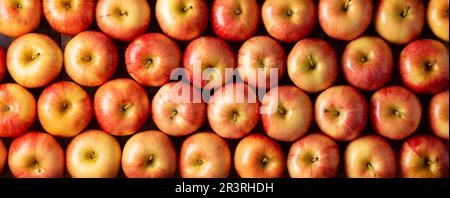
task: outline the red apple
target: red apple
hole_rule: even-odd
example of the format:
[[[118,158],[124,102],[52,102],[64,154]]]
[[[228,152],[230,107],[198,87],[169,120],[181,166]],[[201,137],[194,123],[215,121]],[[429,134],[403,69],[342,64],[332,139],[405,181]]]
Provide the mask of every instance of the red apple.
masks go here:
[[[39,25],[41,19],[42,9],[41,0],[28,0],[24,1],[16,0],[2,0],[0,3],[0,34],[2,34],[11,37],[18,37],[30,32],[36,29]]]
[[[448,42],[449,40],[449,1],[447,0],[429,0],[427,10],[427,19],[428,25],[434,34],[438,37]]]
[[[437,136],[448,141],[449,137],[449,90],[445,91],[435,95],[431,100],[429,105],[428,112],[429,123],[433,133]]]
[[[3,47],[0,46],[0,82],[1,82],[5,74],[6,68],[6,62],[5,53]]]
[[[4,168],[7,161],[7,153],[8,155],[6,148],[1,139],[0,140],[0,173],[2,172]]]
[[[63,34],[67,34],[72,35],[77,34],[87,29],[91,24],[94,18],[95,6],[94,0],[43,0],[43,12],[50,26],[58,32]]]

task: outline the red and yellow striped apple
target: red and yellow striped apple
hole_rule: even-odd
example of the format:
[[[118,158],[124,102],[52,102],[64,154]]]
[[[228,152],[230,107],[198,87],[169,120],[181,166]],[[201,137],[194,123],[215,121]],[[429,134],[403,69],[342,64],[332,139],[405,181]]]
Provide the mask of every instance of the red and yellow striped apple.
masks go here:
[[[429,0],[426,14],[427,16],[427,21],[428,25],[434,34],[441,39],[448,42],[449,40],[449,1],[447,0]]]
[[[21,0],[23,1],[15,0],[2,0],[0,3],[0,34],[2,34],[11,37],[18,37],[31,32],[35,30],[39,26],[41,18],[42,13],[42,9],[41,0]]]
[[[63,34],[74,35],[79,33],[85,30],[90,26],[93,21],[95,12],[95,5],[94,0],[43,0],[43,12],[49,24],[52,28],[58,32]]]
[[[449,90],[445,91],[435,95],[431,100],[428,109],[428,114],[429,124],[433,133],[437,136],[448,141],[449,137]]]

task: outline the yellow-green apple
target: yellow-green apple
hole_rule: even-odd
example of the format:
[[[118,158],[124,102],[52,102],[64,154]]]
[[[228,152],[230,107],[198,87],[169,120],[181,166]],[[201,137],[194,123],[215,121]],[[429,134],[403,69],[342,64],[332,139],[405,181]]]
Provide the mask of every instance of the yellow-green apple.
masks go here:
[[[63,60],[63,55],[61,50],[57,43],[49,37],[43,34],[34,33],[30,33],[22,36],[13,41],[9,47],[7,53],[7,69],[14,80],[19,84],[27,88],[36,88],[45,86],[54,80],[59,74],[62,68]]]
[[[433,136],[429,135],[421,134],[412,137],[406,140],[403,144],[400,150],[400,154],[399,158],[400,164],[399,166],[401,171],[402,176],[406,178],[448,178],[449,172],[449,162],[448,145],[439,139]]]
[[[316,38],[308,38],[300,41],[293,47],[287,58],[287,71],[290,78],[296,86],[305,91],[310,92],[317,92],[325,90],[334,83],[338,75],[338,67],[336,54],[332,47],[324,41]]]
[[[146,0],[129,0],[125,1],[121,0],[99,0],[97,4],[95,13],[96,19],[97,24],[101,31],[105,33],[111,37],[120,41],[130,41],[142,34],[146,31],[150,23],[151,14],[151,10],[149,5]]]
[[[431,100],[429,105],[428,112],[429,123],[433,133],[437,136],[448,141],[449,137],[449,90],[445,91],[435,95]]]
[[[310,34],[314,27],[316,22],[317,12],[315,3],[311,0],[266,0],[263,4],[261,13],[263,23],[266,29],[271,36],[280,41],[288,43],[297,41],[305,37]]]
[[[8,156],[8,162],[9,168],[14,177],[19,178],[59,178],[64,176],[64,152],[58,141],[49,134],[48,133],[31,131],[24,134],[13,140],[10,146]]]
[[[5,74],[6,68],[6,57],[3,47],[0,46],[0,82],[1,82]]]
[[[166,36],[158,33],[149,33],[140,36],[131,42],[128,46],[125,53],[125,60],[128,73],[138,82],[142,85],[147,86],[161,86],[165,84],[169,81],[172,70],[180,66],[181,58],[181,53],[179,48],[176,43]]]
[[[231,167],[231,157],[230,150],[226,141],[214,133],[208,132],[199,132],[190,136],[182,143],[179,158],[179,173],[181,177],[186,178],[225,178],[229,175]]]
[[[89,123],[92,117],[92,105],[91,100],[86,91],[75,83],[67,81],[61,81],[53,84],[44,89],[39,97],[37,105],[37,114],[42,127],[49,133],[58,137],[73,137],[80,133]]]
[[[389,81],[393,71],[393,56],[390,47],[381,38],[370,36],[364,36],[350,42],[346,47],[343,53],[341,61],[341,65],[344,76],[347,82],[359,89],[366,91],[375,91]]]
[[[423,1],[415,0],[379,0],[377,6],[374,17],[374,22],[375,28],[379,35],[389,42],[400,45],[406,44],[412,41],[419,36],[422,30],[424,24],[425,18],[424,4]]]
[[[42,11],[41,6],[41,0],[2,0],[0,3],[0,34],[2,34],[11,37],[18,37],[27,33],[31,32],[36,29],[39,25],[41,17]]]
[[[233,139],[240,139],[249,133],[257,124],[259,117],[259,104],[257,100],[257,97],[254,91],[246,85],[242,83],[234,83],[232,84],[228,84],[221,88],[211,97],[207,106],[207,118],[212,129],[221,137]]]
[[[402,81],[408,87],[417,93],[426,94],[435,94],[445,90],[449,87],[449,55],[447,47],[443,44],[437,41],[429,39],[424,39],[420,40],[416,40],[405,47],[400,54],[399,63],[399,69]]]
[[[318,17],[319,23],[326,34],[331,37],[335,39],[349,41],[353,40],[363,34],[370,24],[372,19],[373,5],[371,0],[320,0],[318,7]]]
[[[87,29],[91,24],[93,20],[95,11],[95,5],[94,0],[43,0],[43,12],[50,26],[59,33],[71,35],[77,34]]]
[[[36,114],[36,102],[34,96],[27,90],[21,86],[17,84],[13,83],[7,83],[5,84],[0,84],[0,137],[14,137],[18,136],[26,131],[31,127],[34,122]]]
[[[338,171],[340,158],[338,145],[329,137],[318,133],[314,133],[300,139],[291,145],[287,159],[287,168],[291,178],[332,178],[336,177]]]
[[[256,36],[246,41],[239,50],[237,60],[237,68],[239,75],[243,81],[250,85],[259,89],[264,88],[269,89],[277,83],[282,77],[286,69],[286,56],[283,47],[275,40],[267,36]]]
[[[309,129],[313,119],[313,109],[311,101],[307,94],[295,86],[290,86],[286,85],[273,88],[263,97],[261,104],[261,108],[265,108],[269,112],[262,114],[261,117],[264,129],[268,136],[276,140],[291,142],[296,140],[305,134]]]
[[[365,135],[354,140],[348,144],[344,154],[344,162],[345,170],[347,177],[352,178],[392,178],[396,176],[397,165],[394,151],[388,143],[382,138],[376,135]]]
[[[94,110],[95,116],[100,126],[104,131],[117,136],[124,136],[133,134],[141,128],[146,122],[150,112],[150,104],[148,96],[145,90],[136,82],[130,79],[120,78],[109,81],[101,86],[96,92],[94,98]]]
[[[132,136],[126,143],[123,149],[122,158],[122,169],[127,177],[132,178],[166,178],[171,177],[175,174],[177,160],[176,155],[176,151],[172,142],[168,136],[159,131],[143,131]]]
[[[448,42],[449,40],[449,1],[447,0],[430,0],[428,3],[427,11],[426,16],[427,14],[427,21],[428,25],[434,34],[438,37]]]
[[[258,27],[259,23],[260,13],[260,9],[257,0],[215,0],[212,6],[211,21],[213,29],[216,35],[226,40],[235,42],[239,42],[244,41],[248,39],[254,35]]]
[[[2,172],[4,168],[7,161],[7,154],[8,154],[5,146],[1,139],[0,140],[0,173]]]
[[[116,177],[120,169],[121,157],[121,148],[117,140],[112,136],[102,131],[96,130],[88,130],[74,137],[68,145],[66,151],[66,165],[69,175],[74,178],[109,178]]]
[[[242,178],[279,178],[284,176],[284,172],[286,164],[285,157],[281,148],[279,144],[275,141],[263,135],[255,133],[257,134],[252,134],[242,139],[238,144],[235,151],[234,160],[234,166],[238,174]]]
[[[351,86],[343,85],[337,85],[329,88],[320,94],[316,100],[315,105],[315,119],[320,129],[326,134],[336,140],[341,141],[349,141],[354,139],[359,136],[366,125],[368,117],[368,107],[364,97],[358,90]]]
[[[165,34],[175,39],[183,41],[187,41],[192,40],[200,36],[206,29],[208,24],[209,16],[209,11],[207,3],[203,0],[157,0],[155,9],[156,17],[160,27]]]

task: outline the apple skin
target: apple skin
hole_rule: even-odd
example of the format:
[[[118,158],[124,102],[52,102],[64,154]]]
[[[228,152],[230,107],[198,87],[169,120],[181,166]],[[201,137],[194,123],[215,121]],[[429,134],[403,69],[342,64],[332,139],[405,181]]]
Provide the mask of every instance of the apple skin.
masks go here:
[[[374,17],[374,25],[377,33],[387,41],[395,44],[400,45],[406,44],[412,41],[419,36],[422,30],[424,24],[425,18],[424,4],[423,1],[413,0],[405,0],[401,1],[397,0],[378,0],[378,2]]]
[[[129,44],[125,53],[125,60],[128,73],[139,83],[144,86],[151,86],[155,87],[164,85],[169,81],[172,70],[180,66],[181,60],[181,53],[177,44],[165,35],[157,33],[148,33],[138,37]]]
[[[63,34],[74,35],[79,33],[85,30],[90,26],[93,21],[95,12],[95,5],[94,0],[43,0],[43,12],[49,24],[52,28],[58,32]]]
[[[57,43],[49,37],[43,34],[35,33],[30,33],[22,36],[13,41],[9,47],[7,53],[7,67],[10,74],[17,83],[27,88],[36,88],[45,86],[54,80],[59,74],[62,68],[63,60],[63,55],[61,50]]]
[[[2,81],[4,76],[5,76],[6,66],[6,60],[5,53],[3,47],[0,46],[0,82]]]
[[[339,155],[339,150],[338,146],[332,139],[325,135],[317,133],[313,133],[298,140],[291,145],[287,159],[287,168],[291,178],[332,178],[336,177],[338,171],[340,158]]]
[[[58,142],[49,133],[31,131],[24,134],[13,140],[9,148],[8,159],[9,168],[14,177],[19,178],[61,178],[64,174],[64,151]]]
[[[317,19],[317,14],[316,7],[315,3],[311,0],[294,1],[290,0],[266,0],[263,4],[261,13],[263,23],[266,29],[271,36],[280,41],[286,43],[295,42],[305,37],[310,34],[314,27]]]
[[[215,34],[225,40],[235,42],[239,42],[247,40],[255,34],[257,30],[259,24],[260,14],[260,9],[257,0],[215,0],[212,6],[211,17],[211,22],[213,30]]]
[[[449,172],[449,164],[448,145],[439,139],[435,137],[430,135],[421,134],[412,137],[406,140],[401,147],[399,159],[400,163],[400,168],[403,178],[448,178]]]
[[[344,50],[341,61],[342,71],[347,82],[359,89],[366,91],[373,91],[378,89],[389,81],[393,72],[393,56],[390,48],[381,38],[369,36],[364,36],[350,42]]]
[[[337,85],[329,88],[320,94],[316,100],[315,107],[315,119],[320,129],[329,136],[338,141],[350,141],[359,136],[366,125],[368,117],[368,107],[364,97],[358,90],[353,87],[345,85]]]
[[[449,90],[445,91],[435,95],[431,100],[429,105],[428,112],[429,123],[433,133],[437,136],[448,141],[449,137]]]
[[[7,83],[5,84],[0,84],[0,137],[16,137],[20,135],[29,129],[33,124],[35,119],[36,113],[36,102],[34,96],[27,90],[21,86],[17,84],[13,83]]]
[[[449,16],[448,12],[449,6],[449,1],[447,0],[431,0],[428,2],[427,13],[427,21],[428,25],[434,34],[441,39],[448,42],[449,40]]]
[[[184,41],[189,41],[194,39],[200,36],[206,29],[208,24],[209,18],[209,11],[207,3],[203,0],[157,0],[155,10],[156,18],[162,31],[167,35],[177,40]]]
[[[38,100],[37,107],[38,118],[43,128],[52,135],[59,137],[73,137],[80,133],[89,123],[92,117],[92,103],[90,98],[86,91],[84,91],[81,87],[74,83],[66,81],[61,81],[53,84],[44,89]]]
[[[100,126],[104,131],[116,136],[125,136],[133,134],[141,128],[146,122],[150,112],[150,104],[148,96],[145,90],[136,82],[130,79],[119,78],[110,81],[101,86],[96,92],[94,98],[94,110],[95,116]]]
[[[435,94],[445,90],[449,87],[449,55],[447,47],[443,44],[437,41],[429,39],[423,39],[421,40],[417,40],[407,45],[401,52],[399,60],[399,69],[402,81],[408,87],[416,93],[425,94]]]
[[[172,142],[168,136],[159,131],[143,131],[132,136],[125,144],[122,155],[122,168],[125,174],[129,178],[165,178],[172,177],[176,170],[176,163],[177,159],[176,155],[176,151]]]
[[[337,78],[338,74],[338,66],[336,54],[332,47],[324,41],[316,38],[308,38],[297,42],[289,54],[287,60],[287,71],[290,78],[296,86],[305,91],[312,93],[323,91],[331,86]]]
[[[264,114],[261,117],[264,129],[268,136],[276,140],[288,142],[291,142],[296,140],[305,134],[309,129],[313,119],[313,108],[311,100],[305,92],[294,86],[280,86],[272,89],[264,96],[260,107],[270,109],[269,111],[274,113]]]
[[[41,18],[42,12],[42,7],[41,0],[14,1],[12,0],[2,0],[0,3],[0,33],[9,37],[18,37],[33,31],[39,26]]]
[[[121,148],[117,140],[109,134],[99,130],[89,130],[79,134],[71,140],[66,149],[66,165],[69,175],[73,178],[111,178],[116,177],[120,169],[121,157]]]
[[[179,173],[182,178],[225,178],[229,175],[231,167],[231,162],[232,160],[230,150],[226,141],[214,133],[208,132],[200,132],[192,135],[185,140],[181,145],[179,163]]]
[[[4,169],[5,165],[7,161],[7,157],[8,153],[6,148],[4,144],[0,138],[0,174]]]

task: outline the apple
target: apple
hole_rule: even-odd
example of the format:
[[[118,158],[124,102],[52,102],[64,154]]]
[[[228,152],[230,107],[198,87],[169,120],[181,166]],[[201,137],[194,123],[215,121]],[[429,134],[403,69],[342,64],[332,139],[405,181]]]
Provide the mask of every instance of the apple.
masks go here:
[[[408,178],[448,178],[449,170],[449,161],[448,146],[441,140],[430,135],[420,134],[422,135],[417,135],[406,140],[401,147],[399,159],[400,163],[400,169],[403,177]]]
[[[260,13],[260,9],[257,0],[215,0],[212,6],[211,21],[213,30],[216,35],[226,40],[235,42],[239,42],[247,40],[255,34],[259,24]]]
[[[428,112],[429,123],[433,133],[437,136],[448,141],[449,137],[449,90],[445,91],[435,95],[431,100],[429,105]]]
[[[126,176],[130,178],[164,178],[171,177],[174,175],[176,168],[176,151],[172,142],[168,136],[158,131],[143,131],[132,136],[125,144],[122,155],[122,168]]]
[[[343,53],[341,61],[342,71],[347,82],[359,89],[366,91],[373,91],[378,89],[390,80],[393,70],[393,56],[390,48],[381,38],[370,36],[364,36],[350,42],[346,47]]]
[[[28,0],[24,1],[16,0],[2,0],[0,3],[0,33],[9,37],[18,37],[30,32],[34,30],[39,26],[41,18],[42,10],[41,0]]]
[[[386,40],[392,43],[400,45],[406,44],[412,41],[419,36],[422,30],[425,20],[424,5],[423,1],[415,0],[379,0],[377,6],[376,11],[374,15],[374,22],[375,28],[378,34]]]
[[[438,37],[448,42],[449,40],[449,1],[447,0],[430,0],[428,3],[427,11],[426,16],[427,14],[427,19],[428,25],[434,34]]]
[[[119,144],[115,138],[107,133],[97,130],[88,130],[74,137],[68,145],[66,151],[66,164],[69,175],[74,178],[109,178],[116,177],[120,169],[121,155],[121,149]]]
[[[118,51],[113,42],[108,36],[100,32],[92,31],[87,31],[79,34],[72,38],[67,44],[64,51],[64,60],[65,70],[69,77],[77,83],[83,86],[88,86],[90,87],[99,86],[103,84],[111,78],[117,70],[118,60]]]
[[[8,155],[6,148],[1,139],[0,140],[0,173],[2,172],[4,168],[7,161],[7,153]]]
[[[156,3],[155,14],[156,12],[156,18],[162,31],[167,35],[175,39],[183,41],[189,41],[194,39],[200,36],[206,29],[208,24],[209,16],[209,12],[207,3],[203,0],[157,0]]]
[[[262,108],[265,108],[270,112],[261,116],[264,129],[268,136],[276,140],[290,142],[295,141],[306,133],[309,129],[313,119],[313,107],[310,99],[307,94],[296,87],[286,85],[282,86],[276,87],[269,91],[263,98],[261,105]]]
[[[73,137],[80,133],[89,123],[92,117],[92,104],[89,95],[81,87],[74,83],[66,81],[61,81],[51,85],[44,89],[39,97],[37,105],[37,112],[39,120],[43,128],[52,135],[60,137]]]
[[[138,82],[142,85],[147,86],[161,86],[165,84],[169,81],[172,70],[180,66],[181,58],[181,53],[179,48],[176,43],[166,36],[158,33],[148,33],[138,37],[129,44],[125,53],[125,60],[128,73]]]
[[[7,53],[7,68],[14,81],[27,88],[36,88],[45,86],[54,80],[59,74],[62,68],[63,60],[62,52],[57,43],[49,37],[43,34],[34,33],[30,33],[22,36],[13,41],[9,47]]]
[[[435,94],[445,90],[449,87],[449,55],[447,47],[443,44],[437,41],[429,39],[424,39],[420,40],[417,40],[407,45],[402,51],[399,58],[399,69],[402,81],[408,87],[417,93],[426,94]]]
[[[96,92],[94,98],[94,110],[95,116],[100,126],[104,131],[117,136],[125,136],[133,134],[141,128],[146,122],[150,112],[149,98],[145,90],[137,83],[131,79],[119,78],[110,81],[101,86]]]
[[[358,90],[351,86],[343,85],[338,85],[329,88],[320,94],[317,98],[315,104],[315,119],[320,129],[329,136],[338,141],[350,141],[359,136],[366,125],[367,121],[368,108],[364,97]]]
[[[179,173],[182,178],[224,178],[228,177],[231,167],[231,154],[227,142],[216,134],[209,132],[198,132],[184,140],[181,146],[179,162]]]
[[[33,124],[35,119],[36,113],[36,102],[34,96],[27,90],[21,86],[17,84],[13,83],[7,83],[5,84],[0,84],[0,137],[16,137],[20,135],[29,129]]]
[[[9,168],[13,176],[17,178],[61,178],[64,174],[64,152],[57,140],[47,133],[31,131],[24,134],[13,140],[10,146],[8,156],[8,162]]]
[[[324,41],[316,38],[308,38],[300,41],[293,47],[287,58],[287,71],[290,78],[296,86],[305,91],[313,93],[323,91],[332,85],[338,77],[338,66],[336,54],[332,47]]]
[[[294,0],[296,1],[288,0],[266,0],[263,4],[261,13],[263,23],[268,33],[273,37],[278,40],[286,43],[295,42],[305,37],[311,33],[315,25],[316,21],[317,14],[316,7],[315,3],[311,0]]]
[[[3,47],[0,46],[0,82],[2,81],[4,76],[5,76],[6,65],[6,61],[5,54]]]
[[[318,133],[314,133],[304,137],[300,139],[291,145],[287,159],[287,167],[289,174],[291,178],[332,178],[336,177],[338,171],[339,165],[339,150],[338,146],[332,139],[327,136]]]
[[[95,5],[94,0],[43,0],[43,12],[49,24],[52,28],[58,32],[63,34],[74,35],[79,33],[87,29],[91,24],[93,20],[95,12]]]

